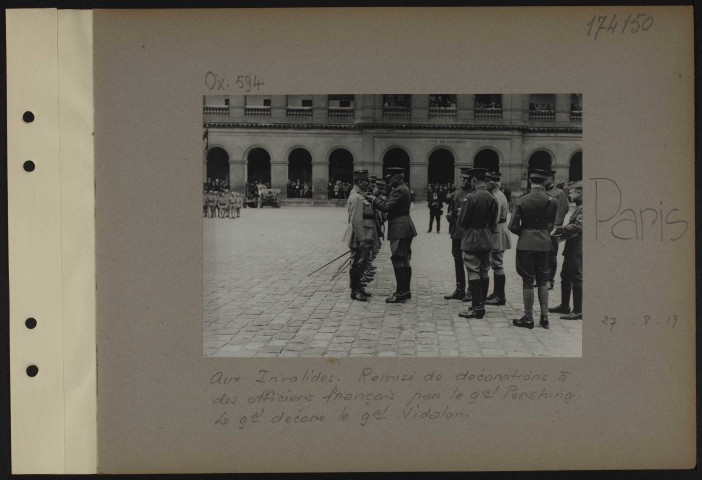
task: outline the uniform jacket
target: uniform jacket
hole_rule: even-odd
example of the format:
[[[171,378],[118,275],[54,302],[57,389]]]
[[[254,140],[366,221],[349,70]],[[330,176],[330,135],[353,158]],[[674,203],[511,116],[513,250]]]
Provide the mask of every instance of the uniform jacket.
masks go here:
[[[465,197],[462,205],[458,223],[464,230],[464,234],[461,243],[461,250],[472,252],[482,252],[492,250],[493,236],[493,232],[497,224],[497,218],[498,206],[494,196],[484,186],[478,188],[472,193]]]
[[[366,233],[370,232],[373,240],[374,247],[379,248],[380,246],[380,241],[377,229],[376,218],[376,211],[370,203],[364,199],[363,206],[363,223],[364,229]]]
[[[428,200],[428,206],[430,210],[430,213],[434,215],[440,215],[444,212],[442,211],[443,205],[443,203],[439,197],[435,201],[432,196],[432,198]]]
[[[493,237],[492,250],[497,251],[502,251],[511,248],[511,235],[508,229],[507,221],[507,217],[509,213],[509,205],[505,195],[498,187],[492,193],[496,200],[498,205],[497,214],[497,224],[493,233]]]
[[[458,219],[460,215],[461,206],[462,206],[464,198],[472,192],[469,190],[465,190],[462,188],[458,188],[451,197],[448,208],[447,220],[449,218],[449,232],[453,240],[463,240],[464,229],[458,224]]]
[[[207,198],[207,202],[209,206],[215,206],[217,202],[217,196],[213,193],[208,193]]]
[[[373,234],[374,224],[367,228],[364,224],[364,198],[361,190],[358,186],[354,186],[349,195],[347,200],[348,218],[348,225],[344,237],[344,242],[346,242],[349,248],[357,248],[364,243],[373,239]]]
[[[509,225],[509,230],[520,236],[517,245],[517,250],[544,251],[551,251],[553,248],[550,237],[550,232],[553,228],[558,207],[556,199],[548,195],[541,189],[534,189],[518,199]]]
[[[566,241],[563,253],[564,256],[571,255],[582,255],[582,225],[583,219],[582,212],[583,208],[582,205],[577,205],[570,217],[569,223],[558,230],[562,234]]]
[[[376,197],[373,203],[374,206],[380,210],[387,213],[388,223],[388,241],[415,237],[417,234],[415,227],[409,215],[411,200],[409,188],[403,183],[393,189],[386,201]]]
[[[552,185],[550,188],[544,190],[548,195],[556,199],[557,203],[557,209],[556,218],[554,224],[556,226],[563,226],[564,220],[569,208],[569,203],[566,195],[564,191]]]

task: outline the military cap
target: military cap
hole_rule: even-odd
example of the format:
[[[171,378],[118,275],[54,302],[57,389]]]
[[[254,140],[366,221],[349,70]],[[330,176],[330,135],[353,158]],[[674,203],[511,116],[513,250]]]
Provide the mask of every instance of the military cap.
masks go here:
[[[463,167],[465,168],[460,168],[461,173],[461,177],[469,177],[470,175],[469,173],[471,169],[467,167]]]
[[[386,184],[386,182],[382,180],[377,180],[376,183],[376,185],[380,187],[384,187]]]
[[[390,167],[386,168],[386,173],[391,176],[396,175],[403,175],[404,177],[405,170],[404,168],[398,167]]]
[[[361,180],[362,179],[368,179],[368,171],[366,170],[355,170],[353,173],[353,178]]]
[[[581,180],[577,180],[568,183],[568,188],[571,189],[582,189],[582,182]]]
[[[484,168],[472,168],[468,170],[467,174],[472,177],[474,177],[481,180],[485,180],[488,170]]]
[[[499,181],[502,173],[494,171],[488,171],[486,175],[486,179],[492,181]]]
[[[372,181],[377,181],[378,176],[374,174],[370,174],[372,175],[369,175],[369,179]]]
[[[550,175],[550,171],[548,170],[536,169],[530,169],[529,172],[529,177],[532,178],[537,178],[544,179]]]

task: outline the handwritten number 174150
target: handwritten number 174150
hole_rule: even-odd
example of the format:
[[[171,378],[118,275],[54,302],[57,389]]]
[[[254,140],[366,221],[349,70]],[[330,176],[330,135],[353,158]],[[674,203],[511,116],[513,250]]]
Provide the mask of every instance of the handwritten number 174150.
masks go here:
[[[634,34],[641,32],[647,32],[653,25],[654,21],[653,16],[649,16],[641,13],[636,15],[630,14],[625,19],[622,17],[618,20],[616,14],[612,16],[600,15],[593,15],[592,19],[586,24],[588,28],[587,33],[588,37],[592,35],[596,41],[601,32],[613,34],[619,33],[623,34],[627,33]]]

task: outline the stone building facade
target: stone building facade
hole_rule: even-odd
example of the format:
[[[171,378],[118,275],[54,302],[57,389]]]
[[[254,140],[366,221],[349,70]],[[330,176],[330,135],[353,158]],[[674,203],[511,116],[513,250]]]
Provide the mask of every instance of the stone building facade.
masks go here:
[[[242,191],[246,182],[265,182],[285,193],[288,179],[309,181],[315,200],[327,200],[330,182],[351,181],[351,172],[356,169],[366,169],[380,177],[388,166],[401,166],[407,169],[409,183],[419,200],[425,198],[428,183],[460,183],[460,168],[470,166],[480,156],[502,173],[502,185],[517,194],[527,189],[526,173],[530,163],[540,156],[550,156],[558,181],[566,182],[574,175],[582,175],[582,98],[579,94],[427,95],[288,95],[204,96],[203,101],[203,181],[219,178],[235,190]]]

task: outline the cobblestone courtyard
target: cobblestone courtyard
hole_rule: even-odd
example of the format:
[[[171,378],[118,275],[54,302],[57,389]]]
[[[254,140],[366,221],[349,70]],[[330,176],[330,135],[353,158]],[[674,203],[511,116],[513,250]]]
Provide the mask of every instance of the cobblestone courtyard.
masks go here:
[[[377,268],[375,280],[365,289],[374,295],[368,303],[350,300],[348,270],[331,280],[344,258],[312,275],[308,274],[347,250],[341,239],[346,227],[346,209],[330,207],[291,207],[255,209],[242,209],[240,219],[203,219],[204,262],[203,323],[204,355],[223,357],[296,357],[300,356],[351,357],[456,357],[496,356],[523,357],[542,356],[565,357],[582,356],[582,321],[560,320],[557,314],[550,314],[551,329],[545,330],[537,326],[532,330],[513,327],[511,321],[522,316],[521,278],[514,272],[515,250],[506,251],[505,258],[507,305],[487,307],[486,319],[463,319],[457,314],[469,304],[442,298],[455,289],[455,282],[448,229],[444,218],[441,233],[426,233],[429,216],[425,203],[414,204],[411,215],[419,233],[412,243],[412,299],[404,304],[385,304],[385,298],[394,287],[394,276],[389,257],[389,245],[385,242],[374,264]],[[560,304],[560,278],[557,274],[555,288],[550,291],[549,306]],[[536,301],[535,316],[540,312]],[[559,274],[562,258],[559,254]]]

